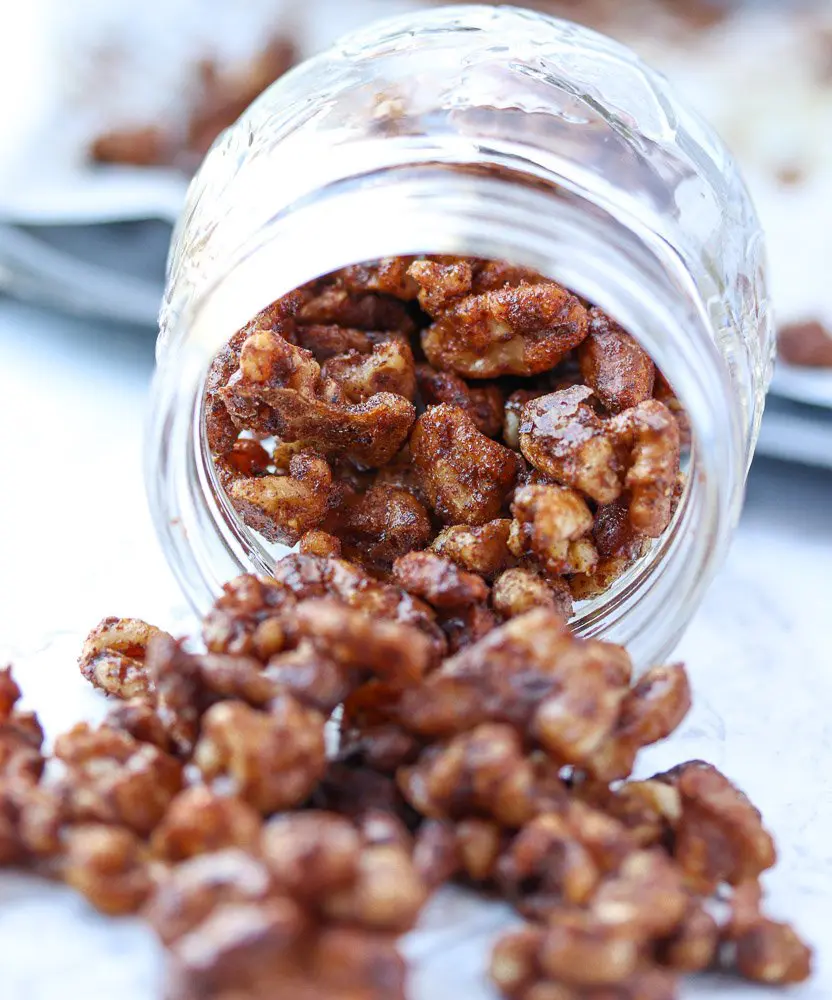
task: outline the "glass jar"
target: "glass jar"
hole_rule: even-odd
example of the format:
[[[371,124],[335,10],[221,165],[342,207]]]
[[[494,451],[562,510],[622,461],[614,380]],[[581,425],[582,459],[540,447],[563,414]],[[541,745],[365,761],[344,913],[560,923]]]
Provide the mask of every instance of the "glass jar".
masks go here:
[[[295,69],[267,90],[216,144],[193,182],[171,251],[147,448],[147,480],[153,516],[169,561],[192,605],[204,611],[226,580],[244,571],[268,574],[277,553],[242,523],[217,484],[201,418],[204,380],[213,353],[260,309],[300,284],[342,266],[384,256],[426,253],[459,254],[503,259],[541,271],[599,305],[638,339],[665,374],[689,414],[693,437],[686,489],[670,528],[609,592],[576,608],[576,630],[627,644],[641,665],[665,656],[674,645],[724,556],[737,521],[772,364],[773,340],[764,275],[764,248],[757,218],[733,161],[715,134],[671,93],[666,82],[627,49],[596,33],[537,13],[506,7],[465,6],[440,9],[376,23]]]

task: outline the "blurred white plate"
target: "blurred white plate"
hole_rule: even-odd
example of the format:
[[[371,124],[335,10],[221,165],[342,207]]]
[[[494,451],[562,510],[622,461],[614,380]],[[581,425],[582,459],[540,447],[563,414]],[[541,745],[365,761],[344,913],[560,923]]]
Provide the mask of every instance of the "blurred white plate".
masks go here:
[[[786,399],[816,406],[832,409],[832,368],[800,368],[779,362],[771,386],[771,392]]]

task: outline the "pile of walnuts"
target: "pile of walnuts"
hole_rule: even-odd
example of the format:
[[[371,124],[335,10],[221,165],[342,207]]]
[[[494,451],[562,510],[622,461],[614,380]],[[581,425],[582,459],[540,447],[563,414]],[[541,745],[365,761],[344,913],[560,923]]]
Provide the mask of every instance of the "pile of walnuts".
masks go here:
[[[759,876],[776,861],[774,845],[751,802],[712,766],[694,760],[645,781],[630,778],[638,750],[671,734],[691,702],[687,678],[681,665],[654,667],[637,679],[623,647],[575,636],[556,607],[530,601],[522,578],[504,590],[516,613],[478,627],[484,577],[435,552],[401,555],[386,581],[337,555],[337,540],[320,532],[277,564],[272,578],[241,577],[229,583],[203,622],[203,653],[140,620],[107,618],[89,634],[80,657],[81,674],[115,700],[102,725],[79,724],[57,738],[48,759],[36,715],[19,708],[20,692],[8,669],[0,672],[0,862],[64,880],[104,914],[142,913],[168,951],[170,1000],[404,1000],[406,972],[396,938],[414,927],[429,896],[450,879],[508,900],[529,923],[498,940],[491,957],[490,979],[508,1000],[673,1000],[681,973],[719,968],[768,984],[794,983],[809,976],[811,953],[790,927],[762,914]],[[481,569],[487,566],[493,540],[464,531],[452,543]],[[468,642],[449,651],[461,633]]]
[[[539,275],[482,260],[399,258],[347,269],[279,300],[234,337],[211,366],[205,402],[206,427],[220,482],[243,519],[268,539],[298,545],[264,578],[246,575],[228,583],[203,622],[201,651],[140,620],[105,618],[88,636],[79,661],[84,678],[116,700],[102,726],[78,725],[58,737],[47,761],[37,717],[22,710],[10,670],[0,671],[0,862],[64,880],[106,914],[143,913],[169,952],[169,1000],[404,1000],[406,969],[396,946],[434,891],[452,879],[510,902],[529,923],[499,940],[490,959],[491,980],[507,1000],[673,1000],[680,974],[719,968],[769,985],[799,982],[810,974],[811,953],[790,927],[763,915],[759,877],[775,860],[774,845],[753,805],[714,767],[694,760],[645,781],[631,778],[639,750],[672,734],[691,704],[683,666],[655,666],[637,678],[625,648],[571,632],[572,601],[601,591],[669,525],[678,488],[682,412],[644,351],[606,316]]]
[[[467,608],[453,638],[459,644],[531,606],[553,607],[569,616],[572,601],[601,594],[667,529],[681,491],[680,454],[689,434],[683,412],[670,387],[639,344],[607,315],[536,272],[493,261],[464,257],[396,258],[343,268],[277,300],[235,335],[210,366],[205,399],[207,438],[222,488],[244,522],[272,543],[319,545],[363,566],[381,580],[397,575],[397,560],[415,551],[438,554],[462,571],[482,577],[478,588],[446,609]]]

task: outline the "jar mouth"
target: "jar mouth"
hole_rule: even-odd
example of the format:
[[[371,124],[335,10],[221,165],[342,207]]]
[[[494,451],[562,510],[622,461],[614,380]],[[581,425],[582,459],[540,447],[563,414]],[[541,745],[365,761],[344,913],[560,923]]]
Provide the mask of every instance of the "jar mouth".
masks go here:
[[[156,399],[148,441],[148,486],[158,529],[185,594],[198,611],[205,611],[228,579],[245,571],[268,575],[276,557],[290,550],[266,543],[241,521],[219,484],[206,441],[202,413],[205,378],[210,360],[231,335],[274,299],[315,278],[348,265],[387,256],[427,253],[464,255],[503,260],[541,272],[597,304],[634,335],[666,376],[689,416],[693,440],[686,485],[670,527],[608,591],[579,605],[572,623],[578,633],[622,643],[641,667],[665,656],[672,649],[724,553],[740,505],[742,485],[732,456],[742,451],[742,435],[728,376],[703,304],[683,264],[644,219],[612,212],[569,183],[552,184],[508,165],[435,162],[392,167],[348,179],[286,209],[263,226],[258,238],[179,319],[188,334],[162,356],[154,391]],[[332,239],[309,244],[309,233],[332,233]]]

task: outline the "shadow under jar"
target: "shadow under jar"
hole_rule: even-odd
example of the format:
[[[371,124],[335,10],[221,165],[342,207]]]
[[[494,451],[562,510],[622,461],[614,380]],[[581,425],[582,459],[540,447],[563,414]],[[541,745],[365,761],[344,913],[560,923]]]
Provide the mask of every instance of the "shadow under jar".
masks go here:
[[[266,91],[215,145],[194,181],[174,239],[161,321],[146,470],[151,509],[170,564],[193,607],[204,611],[228,579],[244,571],[267,574],[281,552],[243,524],[218,482],[205,435],[204,391],[209,362],[232,335],[272,301],[321,275],[354,263],[397,255],[448,254],[503,260],[543,273],[604,310],[638,340],[673,387],[688,416],[693,436],[684,491],[670,526],[606,593],[577,605],[573,625],[579,632],[626,644],[639,665],[661,660],[675,644],[724,556],[737,521],[771,371],[773,339],[765,282],[764,249],[759,224],[736,166],[715,134],[673,95],[666,82],[626,48],[576,25],[520,9],[467,6],[441,9],[374,24],[293,70]]]

